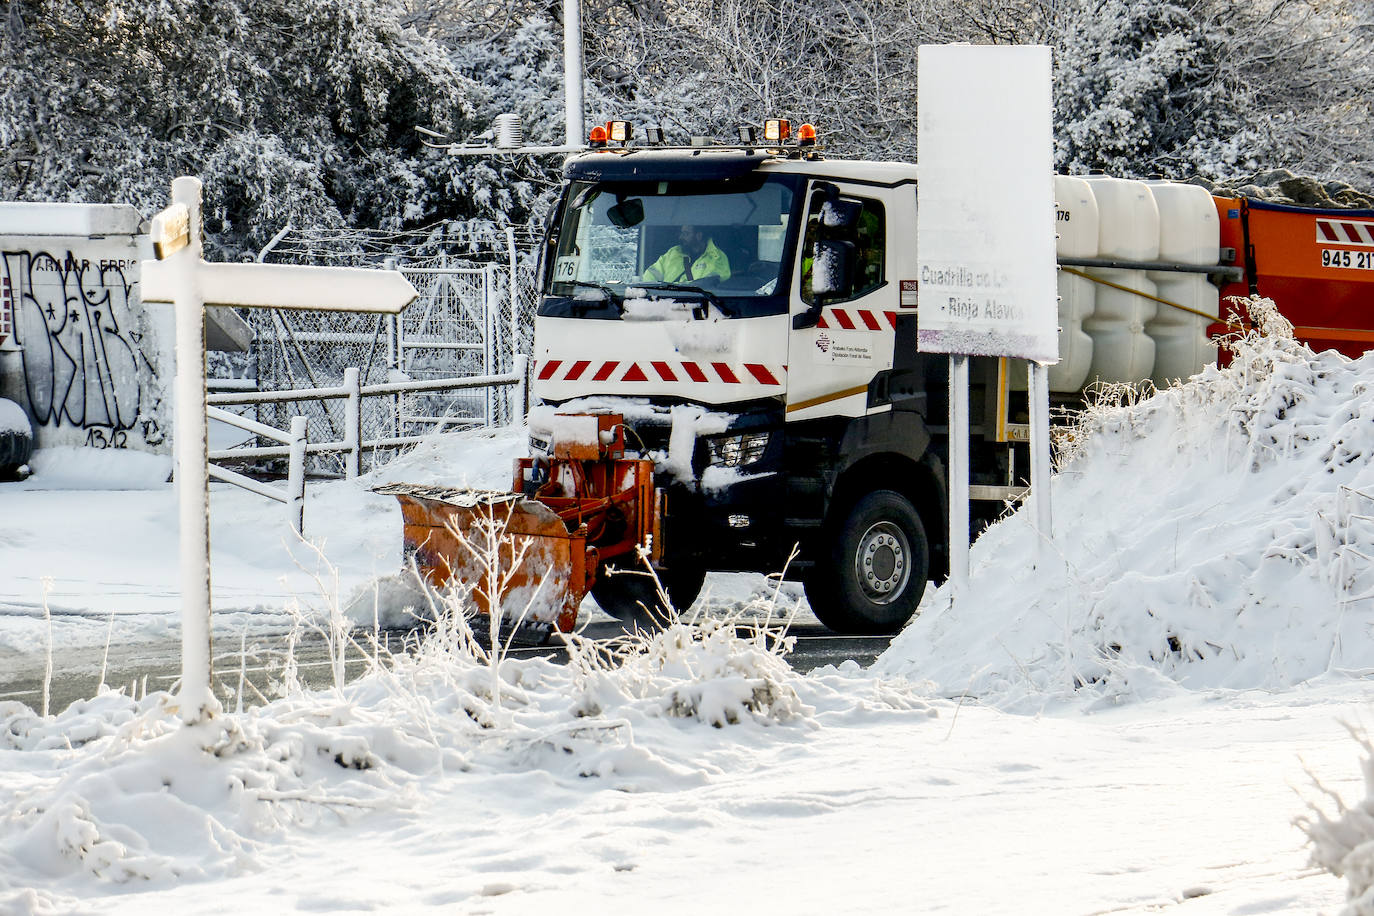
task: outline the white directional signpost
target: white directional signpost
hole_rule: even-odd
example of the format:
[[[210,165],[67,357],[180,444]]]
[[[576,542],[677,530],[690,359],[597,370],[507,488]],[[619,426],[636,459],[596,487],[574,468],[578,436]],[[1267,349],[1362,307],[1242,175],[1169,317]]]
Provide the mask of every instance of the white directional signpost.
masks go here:
[[[201,182],[193,177],[179,177],[172,182],[172,204],[153,218],[149,232],[157,260],[141,263],[141,295],[145,302],[172,302],[176,326],[176,366],[174,430],[179,501],[182,608],[182,673],[177,710],[188,725],[212,715],[217,706],[211,690],[211,611],[208,495],[208,456],[205,378],[205,309],[206,305],[397,313],[417,297],[417,291],[398,271],[254,264],[207,263],[202,259]]]
[[[1008,356],[1030,360],[1029,390],[1032,434],[1032,495],[1041,532],[1050,537],[1047,365],[1058,361],[1050,52],[1046,46],[921,46],[918,61],[918,194],[917,249],[920,309],[918,351],[950,354],[950,576],[957,584],[967,580],[969,532],[968,356]]]

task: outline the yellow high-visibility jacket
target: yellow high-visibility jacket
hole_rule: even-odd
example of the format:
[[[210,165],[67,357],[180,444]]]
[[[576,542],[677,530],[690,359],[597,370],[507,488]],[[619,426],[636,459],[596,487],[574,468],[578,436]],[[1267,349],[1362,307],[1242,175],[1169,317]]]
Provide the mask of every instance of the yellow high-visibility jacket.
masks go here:
[[[691,265],[691,278],[687,277],[686,265],[689,257],[680,245],[673,246],[644,271],[644,279],[672,283],[690,283],[712,275],[722,280],[730,278],[731,274],[727,256],[712,241],[708,240],[705,250]]]

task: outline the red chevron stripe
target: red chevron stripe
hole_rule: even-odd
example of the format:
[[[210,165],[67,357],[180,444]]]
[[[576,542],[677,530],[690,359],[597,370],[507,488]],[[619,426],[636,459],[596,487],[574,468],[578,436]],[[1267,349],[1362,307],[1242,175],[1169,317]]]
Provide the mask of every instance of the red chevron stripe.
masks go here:
[[[1369,246],[1374,244],[1374,223],[1339,220],[1316,220],[1317,234],[1317,242],[1322,243],[1348,244]]]
[[[689,381],[706,384],[721,382],[728,384],[744,384],[752,382],[764,385],[781,386],[787,368],[783,365],[778,372],[766,364],[744,363],[741,371],[729,363],[715,362],[704,364],[689,362],[649,361],[644,365],[634,361],[604,361],[598,364],[583,359],[570,364],[565,360],[550,360],[540,365],[538,380],[577,381],[585,376],[591,368],[596,367],[588,380],[599,382],[615,380],[630,383],[645,383],[651,381],[649,367],[663,382],[682,383]]]
[[[887,320],[890,329],[895,330],[897,325],[897,313],[894,311],[886,311],[884,314]]]
[[[836,321],[842,329],[849,330],[855,329],[855,325],[845,310],[836,308],[832,311]]]
[[[760,364],[751,364],[745,363],[746,370],[759,382],[766,385],[779,385],[781,384],[765,366]]]
[[[878,330],[882,327],[877,316],[874,312],[867,310],[862,310],[858,313],[869,330]]]

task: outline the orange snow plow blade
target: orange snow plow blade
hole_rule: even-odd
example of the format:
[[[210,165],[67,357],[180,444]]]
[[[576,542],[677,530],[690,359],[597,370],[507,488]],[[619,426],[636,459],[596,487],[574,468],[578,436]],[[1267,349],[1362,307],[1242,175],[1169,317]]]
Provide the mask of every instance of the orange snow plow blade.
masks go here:
[[[472,603],[484,615],[493,611],[492,591],[498,592],[497,608],[505,619],[527,623],[551,623],[564,633],[574,629],[579,604],[591,586],[597,565],[597,548],[587,546],[585,525],[570,531],[558,514],[543,504],[516,494],[430,486],[399,484],[378,488],[377,492],[395,496],[402,505],[404,542],[426,580],[437,589],[454,583],[469,587]],[[488,572],[487,563],[495,557],[492,571]]]
[[[469,591],[474,608],[485,614],[496,612],[513,624],[549,624],[566,633],[575,627],[579,604],[594,585],[600,564],[617,558],[632,566],[638,545],[651,544],[651,559],[657,559],[662,549],[662,500],[653,483],[654,461],[624,458],[623,419],[618,415],[559,415],[550,455],[517,459],[511,493],[429,485],[393,484],[377,487],[374,492],[394,496],[401,502],[405,548],[429,583],[438,589],[453,583]]]

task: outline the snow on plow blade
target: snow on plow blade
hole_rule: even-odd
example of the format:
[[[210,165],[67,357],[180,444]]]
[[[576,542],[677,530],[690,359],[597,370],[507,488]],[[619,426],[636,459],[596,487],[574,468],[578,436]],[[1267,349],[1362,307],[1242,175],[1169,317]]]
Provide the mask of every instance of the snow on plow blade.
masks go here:
[[[597,566],[597,548],[587,546],[585,525],[571,531],[558,514],[543,503],[512,493],[428,485],[393,484],[376,488],[377,493],[396,496],[401,505],[406,556],[413,555],[420,572],[435,589],[452,584],[468,588],[474,608],[484,614],[498,613],[513,625],[547,624],[569,633],[575,626],[579,604],[590,588]]]

